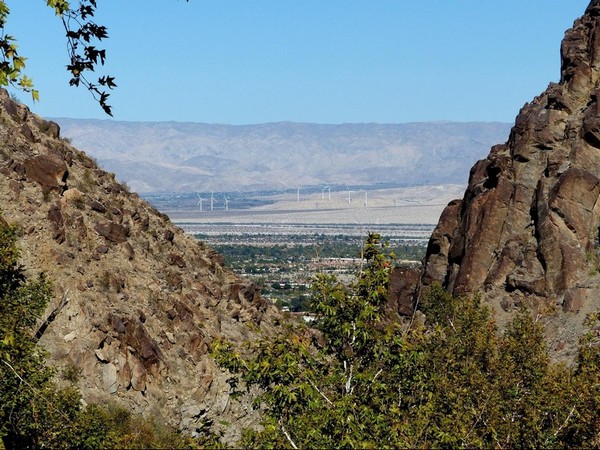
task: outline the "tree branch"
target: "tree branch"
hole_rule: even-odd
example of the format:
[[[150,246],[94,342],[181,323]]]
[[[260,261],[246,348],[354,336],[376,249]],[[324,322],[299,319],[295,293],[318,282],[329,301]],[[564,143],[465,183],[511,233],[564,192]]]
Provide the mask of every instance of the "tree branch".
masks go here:
[[[307,377],[307,379],[313,388],[326,400],[329,405],[334,406],[333,402],[321,391],[311,379]]]

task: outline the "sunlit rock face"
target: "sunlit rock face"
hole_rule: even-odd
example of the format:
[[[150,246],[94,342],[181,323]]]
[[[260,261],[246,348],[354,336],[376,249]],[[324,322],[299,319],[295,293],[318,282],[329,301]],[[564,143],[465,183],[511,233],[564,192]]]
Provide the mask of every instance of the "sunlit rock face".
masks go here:
[[[583,321],[587,313],[600,309],[600,279],[597,268],[600,263],[600,83],[600,0],[593,0],[583,15],[565,35],[561,48],[561,79],[521,109],[506,143],[492,147],[489,156],[471,168],[469,183],[463,199],[448,204],[431,238],[421,279],[421,288],[439,281],[448,291],[458,295],[480,292],[493,306],[500,324],[508,320],[521,303],[527,303],[547,325],[548,336],[557,358],[572,359],[579,336],[584,332]]]
[[[41,343],[49,353],[49,362],[59,368],[76,368],[80,376],[78,386],[86,401],[117,402],[133,411],[182,428],[192,434],[206,425],[219,426],[232,443],[243,428],[257,424],[258,416],[251,406],[251,397],[238,402],[230,401],[230,385],[210,355],[211,343],[218,337],[242,344],[260,333],[273,333],[280,316],[275,308],[261,297],[257,288],[250,282],[240,279],[224,266],[220,256],[170,223],[169,218],[157,211],[96,165],[94,161],[61,138],[58,125],[40,119],[0,90],[0,208],[3,219],[21,228],[19,243],[22,262],[29,276],[44,272],[53,285],[54,295],[37,333]]]

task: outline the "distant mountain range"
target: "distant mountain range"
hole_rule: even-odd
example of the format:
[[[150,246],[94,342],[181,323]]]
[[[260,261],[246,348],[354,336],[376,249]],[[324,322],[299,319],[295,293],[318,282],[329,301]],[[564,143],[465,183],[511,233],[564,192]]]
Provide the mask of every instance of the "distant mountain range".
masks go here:
[[[93,157],[104,167],[114,172],[134,190],[140,193],[225,191],[277,189],[316,185],[373,185],[377,184],[416,185],[459,183],[466,185],[469,169],[475,161],[486,157],[492,145],[506,142],[511,123],[479,123],[432,122],[399,124],[350,124],[330,125],[286,122],[251,125],[228,125],[170,122],[126,122],[59,118],[54,120],[60,124],[63,136],[71,139],[73,144]]]

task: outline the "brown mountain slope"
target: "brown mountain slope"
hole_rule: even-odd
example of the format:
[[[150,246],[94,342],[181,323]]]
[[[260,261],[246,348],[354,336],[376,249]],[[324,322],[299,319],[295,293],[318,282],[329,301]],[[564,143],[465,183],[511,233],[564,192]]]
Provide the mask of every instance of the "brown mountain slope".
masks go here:
[[[86,401],[115,400],[138,412],[154,415],[191,432],[212,420],[231,437],[256,420],[248,404],[231,403],[225,375],[218,370],[208,353],[212,340],[220,336],[240,342],[260,331],[271,332],[279,317],[276,309],[262,299],[253,284],[240,279],[223,266],[218,255],[171,224],[167,218],[114,180],[114,176],[98,168],[92,160],[59,138],[59,128],[55,123],[43,121],[9,98],[5,91],[0,91],[0,206],[4,219],[23,228],[20,245],[24,267],[31,273],[45,272],[54,285],[55,296],[38,333],[52,363],[60,367],[76,366],[81,372],[80,387]],[[224,427],[226,421],[236,425]]]
[[[584,15],[566,33],[561,49],[561,83],[549,85],[548,89],[521,110],[506,144],[494,146],[487,159],[477,162],[471,171],[469,183],[463,199],[451,202],[443,213],[429,244],[422,281],[423,286],[438,281],[454,294],[482,291],[497,311],[501,323],[522,301],[531,304],[547,322],[547,330],[557,357],[571,359],[586,314],[600,308],[600,277],[597,270],[600,257],[600,70],[600,0],[592,0]]]

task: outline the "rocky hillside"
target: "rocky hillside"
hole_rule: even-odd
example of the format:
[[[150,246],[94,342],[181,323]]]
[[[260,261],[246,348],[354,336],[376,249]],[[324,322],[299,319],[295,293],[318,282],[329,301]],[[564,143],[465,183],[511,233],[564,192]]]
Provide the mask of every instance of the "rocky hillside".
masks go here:
[[[557,357],[571,359],[586,314],[600,308],[600,176],[600,0],[592,0],[584,15],[566,33],[561,49],[561,80],[521,109],[506,144],[493,146],[487,158],[475,164],[471,171],[468,186],[463,199],[451,202],[443,213],[430,241],[422,281],[423,286],[438,281],[455,295],[482,291],[497,311],[500,322],[522,303],[530,304],[547,323],[547,330]]]
[[[172,122],[152,123],[65,119],[56,119],[64,135],[72,139],[73,144],[87,152],[138,192],[199,192],[295,188],[299,186],[336,184],[365,185],[380,183],[402,183],[406,185],[443,184],[466,184],[468,168],[484,155],[490,146],[506,136],[511,125],[502,123],[453,123],[449,122],[394,124],[349,124],[333,125],[294,123],[288,122],[241,126]]]
[[[86,400],[99,402],[116,401],[140,413],[153,415],[192,432],[212,422],[231,439],[241,428],[256,421],[248,402],[230,402],[228,383],[208,354],[213,340],[220,336],[238,343],[260,332],[271,332],[278,319],[278,312],[263,299],[253,284],[240,279],[223,266],[218,255],[171,224],[168,218],[131,193],[87,156],[61,139],[58,124],[39,119],[1,90],[0,95],[0,207],[3,218],[22,227],[20,242],[23,265],[30,274],[45,272],[54,285],[54,299],[39,327],[38,334],[52,364],[81,374],[79,386]]]

